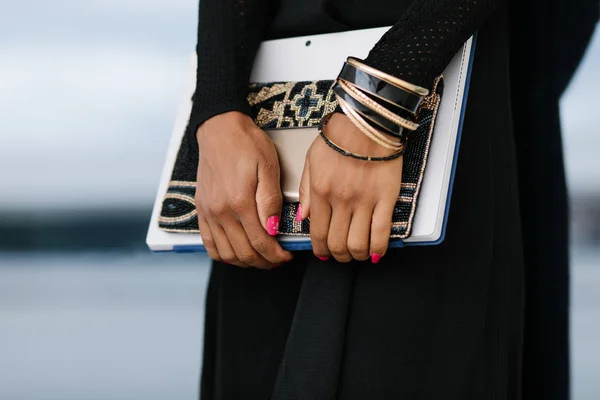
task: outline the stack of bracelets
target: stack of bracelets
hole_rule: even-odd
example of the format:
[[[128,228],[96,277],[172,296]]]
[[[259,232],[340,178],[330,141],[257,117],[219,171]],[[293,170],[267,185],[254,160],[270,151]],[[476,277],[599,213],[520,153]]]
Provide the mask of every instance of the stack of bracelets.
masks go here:
[[[397,158],[403,154],[409,134],[417,129],[419,125],[416,120],[417,110],[423,98],[430,93],[427,89],[414,85],[364,64],[361,60],[349,56],[332,89],[336,96],[340,108],[359,130],[376,143],[387,149],[396,151],[391,155],[384,157],[374,157],[352,153],[345,150],[331,141],[324,132],[325,127],[331,118],[332,113],[324,117],[319,128],[319,134],[330,147],[345,156],[368,161],[385,161]]]

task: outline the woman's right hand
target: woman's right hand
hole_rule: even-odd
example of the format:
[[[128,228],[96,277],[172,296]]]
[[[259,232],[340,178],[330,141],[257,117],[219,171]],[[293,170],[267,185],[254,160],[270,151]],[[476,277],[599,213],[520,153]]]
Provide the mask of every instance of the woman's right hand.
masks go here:
[[[199,159],[197,176],[196,205],[200,231],[204,245],[212,259],[229,263],[242,267],[255,267],[265,269],[275,267],[292,259],[292,254],[282,248],[274,236],[278,233],[279,221],[282,205],[279,163],[275,147],[265,132],[256,126],[253,120],[243,113],[232,111],[212,117],[206,121],[199,127],[196,135],[199,147]]]

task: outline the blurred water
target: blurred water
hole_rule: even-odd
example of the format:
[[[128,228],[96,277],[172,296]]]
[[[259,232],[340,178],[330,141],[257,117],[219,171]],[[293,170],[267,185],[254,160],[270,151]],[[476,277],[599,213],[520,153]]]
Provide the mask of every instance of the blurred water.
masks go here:
[[[573,400],[594,400],[599,398],[600,384],[600,253],[600,246],[593,248],[576,248],[572,250],[571,281],[571,324],[570,328],[571,336],[571,371]]]
[[[200,255],[153,255],[144,253],[129,255],[64,255],[26,254],[0,258],[0,400],[119,400],[132,399],[159,400],[169,399],[188,400],[197,399],[202,343],[204,294],[209,270],[207,257]],[[574,400],[593,400],[597,398],[600,361],[600,249],[573,250],[572,348]]]
[[[0,258],[0,392],[0,400],[47,400],[196,399],[201,359],[205,288],[209,269],[207,257],[199,255],[156,255],[148,254],[107,256],[90,254],[74,255],[59,254],[55,255],[34,254]]]

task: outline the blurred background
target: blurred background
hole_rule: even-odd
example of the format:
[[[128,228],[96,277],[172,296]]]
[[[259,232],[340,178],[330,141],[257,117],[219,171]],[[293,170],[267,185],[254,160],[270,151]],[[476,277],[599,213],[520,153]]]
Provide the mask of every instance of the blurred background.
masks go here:
[[[205,255],[152,255],[145,247],[144,238],[189,58],[195,47],[197,0],[30,0],[22,2],[3,0],[0,18],[0,400],[196,399],[201,359],[204,294],[209,266]],[[595,400],[600,389],[600,231],[600,121],[597,96],[600,85],[600,32],[598,28],[588,52],[561,104],[561,109],[572,210],[572,358],[573,400]]]

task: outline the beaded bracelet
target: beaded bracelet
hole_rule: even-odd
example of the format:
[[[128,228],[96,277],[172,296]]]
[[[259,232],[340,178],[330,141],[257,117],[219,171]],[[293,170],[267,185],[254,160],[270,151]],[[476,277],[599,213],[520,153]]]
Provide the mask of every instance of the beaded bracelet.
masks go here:
[[[328,138],[324,132],[324,129],[330,120],[334,113],[330,113],[323,117],[319,126],[318,130],[319,134],[326,144],[331,148],[340,154],[344,156],[350,157],[356,159],[367,161],[387,161],[399,158],[403,155],[404,149],[403,147],[397,152],[388,156],[382,157],[377,157],[361,155],[350,152],[337,145]]]

